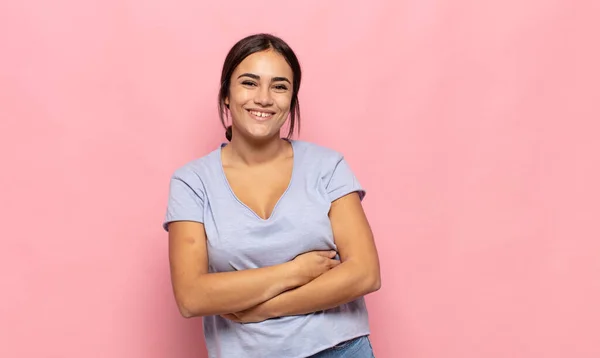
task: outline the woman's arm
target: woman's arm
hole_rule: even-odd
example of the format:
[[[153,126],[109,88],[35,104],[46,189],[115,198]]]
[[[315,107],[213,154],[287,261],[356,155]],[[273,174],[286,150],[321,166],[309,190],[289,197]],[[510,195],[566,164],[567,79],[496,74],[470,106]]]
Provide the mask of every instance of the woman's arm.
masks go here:
[[[305,314],[336,307],[372,292],[377,291],[380,287],[379,259],[371,230],[361,204],[358,194],[352,193],[333,202],[330,211],[330,218],[336,243],[341,259],[341,264],[303,286],[281,294],[248,310],[224,316],[237,322],[254,322],[276,317]]]
[[[180,221],[169,223],[169,257],[172,283],[177,304],[182,315],[187,318],[197,316],[214,315],[240,311],[255,306],[272,298],[287,290],[303,285],[329,269],[339,264],[338,260],[332,260],[335,254],[330,252],[311,252],[286,263],[269,267],[231,272],[215,273],[208,273],[208,258],[206,246],[206,236],[203,224],[197,222]]]

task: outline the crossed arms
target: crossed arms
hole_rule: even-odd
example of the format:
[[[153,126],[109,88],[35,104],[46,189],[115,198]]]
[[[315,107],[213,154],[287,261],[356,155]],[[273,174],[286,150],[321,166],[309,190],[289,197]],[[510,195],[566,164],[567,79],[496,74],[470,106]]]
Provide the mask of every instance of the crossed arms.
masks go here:
[[[380,285],[379,261],[372,233],[357,193],[351,193],[333,202],[329,215],[340,261],[336,263],[324,256],[307,258],[269,267],[231,272],[208,273],[206,239],[203,224],[194,222],[174,222],[169,225],[169,255],[172,283],[175,297],[180,313],[187,318],[200,316],[219,315],[237,322],[257,322],[276,317],[305,314],[336,307],[379,289]],[[315,274],[320,267],[323,273]]]

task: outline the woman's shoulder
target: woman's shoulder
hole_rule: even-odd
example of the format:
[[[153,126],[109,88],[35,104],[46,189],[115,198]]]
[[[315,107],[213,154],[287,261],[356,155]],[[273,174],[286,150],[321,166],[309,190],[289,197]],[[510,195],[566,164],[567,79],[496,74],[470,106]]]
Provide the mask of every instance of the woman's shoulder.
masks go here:
[[[175,168],[172,174],[172,178],[177,178],[186,181],[200,181],[213,173],[218,164],[219,158],[219,148],[201,156],[190,160],[189,160]]]
[[[313,142],[300,140],[294,140],[294,147],[300,150],[303,155],[311,159],[322,161],[324,160],[327,161],[331,160],[335,161],[339,160],[343,158],[343,154],[339,151],[325,145]]]

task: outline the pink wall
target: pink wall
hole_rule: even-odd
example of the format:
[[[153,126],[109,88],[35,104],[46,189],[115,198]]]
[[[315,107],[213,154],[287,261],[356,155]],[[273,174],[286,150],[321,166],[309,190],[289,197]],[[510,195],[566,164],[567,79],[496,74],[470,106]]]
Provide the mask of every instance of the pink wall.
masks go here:
[[[600,357],[600,189],[600,94],[598,1],[373,1],[367,2],[327,1],[283,2],[279,1],[65,1],[29,1],[3,1],[0,5],[0,129],[2,248],[0,252],[0,357],[13,358],[204,357],[199,320],[184,320],[178,316],[169,285],[166,234],[161,230],[170,174],[175,167],[214,148],[224,137],[218,122],[215,102],[221,63],[230,45],[251,32],[268,31],[282,36],[297,50],[305,70],[301,99],[304,120],[302,138],[342,150],[370,193],[364,203],[375,232],[382,262],[383,288],[369,298],[373,329],[372,339],[378,358],[502,358],[506,357],[583,358]]]

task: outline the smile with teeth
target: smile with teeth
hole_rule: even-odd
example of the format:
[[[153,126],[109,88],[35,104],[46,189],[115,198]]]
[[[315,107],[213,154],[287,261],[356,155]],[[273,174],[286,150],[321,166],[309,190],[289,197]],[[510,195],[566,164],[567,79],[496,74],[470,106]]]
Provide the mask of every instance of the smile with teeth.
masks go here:
[[[254,116],[259,118],[262,119],[267,119],[273,116],[273,113],[267,112],[263,112],[251,110],[247,111]]]

